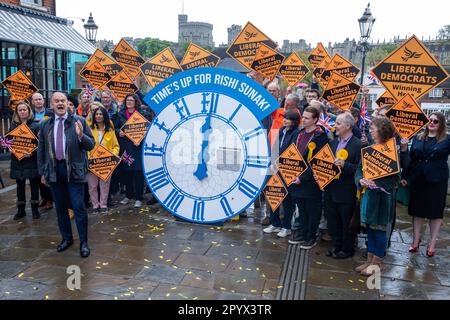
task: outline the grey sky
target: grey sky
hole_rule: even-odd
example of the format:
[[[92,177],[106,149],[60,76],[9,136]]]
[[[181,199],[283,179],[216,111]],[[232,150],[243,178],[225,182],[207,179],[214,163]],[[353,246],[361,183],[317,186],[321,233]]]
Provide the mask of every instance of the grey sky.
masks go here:
[[[272,39],[280,43],[285,39],[296,42],[301,38],[315,46],[317,42],[322,42],[326,45],[330,42],[342,42],[346,37],[359,39],[359,30],[357,19],[361,17],[367,4],[368,0],[232,0],[185,0],[185,13],[189,15],[189,21],[211,22],[214,26],[213,36],[216,45],[227,42],[227,28],[233,24],[245,25],[246,21],[251,21]],[[117,42],[122,36],[159,38],[176,42],[178,38],[177,19],[182,7],[182,0],[154,0],[150,1],[134,0],[117,1],[99,0],[57,0],[57,15],[64,18],[71,17],[87,18],[91,12],[100,28],[97,39],[111,39]],[[450,1],[446,0],[371,0],[372,15],[377,19],[372,34],[372,39],[387,40],[397,35],[405,36],[415,34],[419,37],[434,37],[442,26],[450,23]],[[74,19],[76,29],[84,34],[81,21]]]

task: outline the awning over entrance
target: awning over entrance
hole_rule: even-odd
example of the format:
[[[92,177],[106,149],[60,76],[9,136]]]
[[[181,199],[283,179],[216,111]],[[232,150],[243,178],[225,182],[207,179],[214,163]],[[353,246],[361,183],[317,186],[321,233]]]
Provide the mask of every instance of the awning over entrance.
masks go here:
[[[90,55],[95,51],[95,47],[75,30],[70,26],[68,26],[65,19],[54,18],[50,19],[47,17],[43,19],[33,16],[29,13],[9,10],[0,7],[0,40],[37,46],[62,50],[77,53],[86,54]]]

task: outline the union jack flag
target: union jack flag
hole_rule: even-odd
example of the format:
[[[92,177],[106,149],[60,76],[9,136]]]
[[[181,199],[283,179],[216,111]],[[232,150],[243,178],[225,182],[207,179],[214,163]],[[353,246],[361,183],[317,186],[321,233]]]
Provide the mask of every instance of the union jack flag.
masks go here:
[[[121,158],[123,162],[127,164],[127,165],[131,167],[132,165],[135,161],[135,159],[131,158],[133,157],[126,152],[128,151],[125,151],[122,156]]]
[[[10,139],[7,140],[0,136],[0,146],[5,149],[8,149],[11,153],[12,151],[12,149],[13,141],[14,140]]]
[[[89,96],[90,97],[91,97],[95,94],[95,90],[92,86],[88,84],[85,89],[85,94]]]
[[[372,71],[373,70],[370,70],[368,76],[368,78],[372,83],[379,84],[378,80],[377,79]]]
[[[320,116],[318,124],[324,127],[327,133],[332,132],[334,132],[335,120],[334,121],[331,117],[324,115],[323,112]]]
[[[360,117],[360,126],[361,130],[365,128],[366,124],[370,124],[371,123],[371,119],[367,111],[366,101],[367,100],[363,99],[361,108]]]

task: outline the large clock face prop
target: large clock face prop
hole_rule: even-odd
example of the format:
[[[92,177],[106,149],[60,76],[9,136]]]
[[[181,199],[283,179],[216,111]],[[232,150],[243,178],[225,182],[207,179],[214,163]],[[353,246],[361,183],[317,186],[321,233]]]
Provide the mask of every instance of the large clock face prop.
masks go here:
[[[248,77],[231,71],[214,68],[198,68],[174,76],[160,84],[145,97],[147,103],[157,114],[148,132],[143,149],[143,163],[147,183],[156,197],[165,208],[173,214],[183,219],[197,223],[213,223],[227,220],[239,214],[251,205],[260,193],[266,181],[267,171],[270,164],[270,152],[267,135],[260,121],[279,107],[278,102],[261,86]]]

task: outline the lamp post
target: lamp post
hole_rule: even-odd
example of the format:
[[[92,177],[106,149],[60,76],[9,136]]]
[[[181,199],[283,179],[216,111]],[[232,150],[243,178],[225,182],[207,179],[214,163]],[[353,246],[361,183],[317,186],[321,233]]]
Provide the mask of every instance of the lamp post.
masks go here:
[[[364,84],[365,66],[366,54],[370,47],[369,40],[372,29],[376,19],[372,16],[370,8],[370,3],[369,3],[362,17],[358,20],[360,29],[361,37],[359,45],[361,49],[363,58],[362,59],[362,73],[360,82],[361,86]]]
[[[90,15],[86,24],[84,24],[84,28],[86,33],[86,39],[95,45],[97,35],[98,27],[95,23],[91,12]]]

